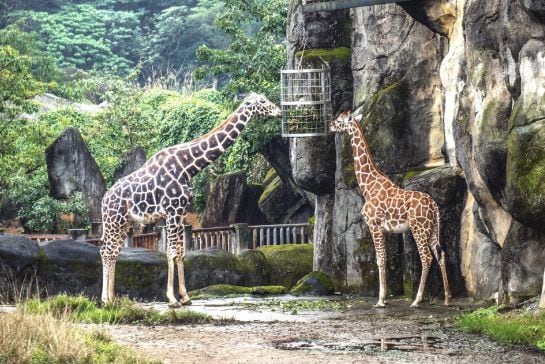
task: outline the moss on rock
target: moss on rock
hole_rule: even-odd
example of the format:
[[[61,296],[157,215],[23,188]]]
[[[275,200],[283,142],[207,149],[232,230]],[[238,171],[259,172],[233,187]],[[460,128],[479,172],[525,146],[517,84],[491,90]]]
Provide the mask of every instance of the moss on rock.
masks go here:
[[[514,218],[525,224],[544,231],[543,222],[545,218],[545,122],[541,120],[528,120],[529,115],[532,115],[532,110],[523,110],[519,101],[514,107],[512,116],[509,123],[512,128],[509,135],[508,142],[507,173],[507,199],[509,208]]]
[[[301,58],[306,61],[322,60],[329,63],[333,61],[341,61],[346,62],[350,61],[352,52],[350,48],[344,47],[338,47],[336,48],[328,49],[320,48],[303,50],[296,53],[296,57]]]
[[[291,294],[298,295],[331,295],[334,291],[334,287],[332,282],[330,278],[326,273],[319,271],[314,271],[304,276],[296,284],[290,291]]]
[[[246,271],[246,276],[244,282],[246,286],[257,286],[261,285],[268,284],[270,277],[270,267],[264,254],[262,251],[252,249],[248,249],[242,251],[238,257],[244,266]]]
[[[271,195],[271,194],[277,190],[282,187],[282,181],[278,175],[277,175],[273,178],[272,178],[268,184],[264,186],[265,188],[259,199],[258,204],[263,204]]]
[[[234,255],[226,251],[215,248],[207,249],[189,252],[186,256],[185,260],[186,284],[188,290],[193,290],[216,284],[222,284],[243,285],[247,272],[247,267]]]
[[[257,249],[264,253],[270,268],[270,283],[273,285],[281,285],[288,288],[293,287],[297,282],[301,278],[312,271],[313,257],[313,246],[310,244],[285,244],[287,245],[269,246],[260,247]]]
[[[189,294],[192,299],[205,298],[221,297],[241,295],[275,295],[287,293],[287,289],[283,286],[259,286],[251,287],[222,284],[217,284],[189,292]]]

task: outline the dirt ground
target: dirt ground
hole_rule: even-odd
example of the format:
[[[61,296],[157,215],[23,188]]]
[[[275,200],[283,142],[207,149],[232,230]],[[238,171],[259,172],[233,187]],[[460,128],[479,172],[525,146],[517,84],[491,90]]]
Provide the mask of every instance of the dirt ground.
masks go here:
[[[216,318],[229,318],[219,323],[175,326],[103,326],[117,342],[133,348],[147,357],[168,363],[415,363],[545,363],[545,354],[529,348],[502,346],[482,336],[461,333],[453,328],[453,318],[469,307],[466,303],[457,300],[450,308],[426,303],[419,309],[409,309],[409,301],[395,300],[384,309],[373,309],[373,300],[361,299],[343,301],[341,309],[328,310],[327,303],[318,311],[311,309],[291,309],[282,311],[281,304],[294,299],[286,297],[276,301],[244,299],[198,300],[188,309],[207,313]],[[158,309],[167,310],[165,304],[158,303],[151,305]]]

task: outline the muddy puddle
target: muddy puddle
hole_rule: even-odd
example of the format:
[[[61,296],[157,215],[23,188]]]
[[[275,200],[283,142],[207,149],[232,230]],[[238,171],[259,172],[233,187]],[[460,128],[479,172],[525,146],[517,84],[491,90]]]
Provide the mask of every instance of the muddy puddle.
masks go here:
[[[441,345],[444,344],[440,338],[424,336],[420,337],[414,336],[407,336],[405,337],[383,337],[379,339],[363,342],[359,344],[349,344],[342,342],[327,342],[316,340],[299,340],[282,342],[276,343],[276,348],[286,350],[311,350],[337,352],[370,352],[395,350],[406,351],[429,351],[442,349]]]
[[[500,345],[484,337],[462,333],[454,329],[454,317],[473,307],[469,301],[457,300],[449,307],[427,303],[417,309],[410,308],[410,301],[393,299],[385,310],[372,308],[375,299],[336,297],[329,299],[283,296],[272,298],[260,298],[242,297],[194,301],[193,305],[182,309],[206,313],[217,319],[229,318],[229,323],[173,326],[104,326],[116,340],[164,363],[387,363],[545,363],[545,355],[533,349]],[[162,311],[169,309],[165,303],[146,304]]]

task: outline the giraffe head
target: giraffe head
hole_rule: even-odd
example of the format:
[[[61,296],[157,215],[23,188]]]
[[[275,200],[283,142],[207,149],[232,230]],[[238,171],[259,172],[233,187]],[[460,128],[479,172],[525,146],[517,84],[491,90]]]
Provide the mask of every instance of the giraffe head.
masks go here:
[[[255,116],[274,117],[281,117],[281,112],[280,108],[275,105],[264,96],[256,93],[250,93],[244,100],[244,104],[247,109]]]
[[[336,119],[330,121],[329,126],[330,131],[335,132],[341,132],[349,130],[356,122],[357,125],[361,120],[362,116],[361,114],[354,116],[351,111],[344,111],[339,114]]]

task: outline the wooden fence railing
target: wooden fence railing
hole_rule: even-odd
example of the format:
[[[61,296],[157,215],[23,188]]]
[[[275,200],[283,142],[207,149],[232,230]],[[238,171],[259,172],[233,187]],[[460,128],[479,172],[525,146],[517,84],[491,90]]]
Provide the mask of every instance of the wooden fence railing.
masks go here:
[[[190,225],[185,226],[184,233],[186,251],[200,250],[214,247],[237,254],[244,249],[255,249],[261,246],[309,243],[309,224],[287,224],[265,225],[234,224],[226,227],[200,228],[193,229]],[[163,225],[157,232],[129,235],[124,245],[128,247],[137,247],[166,252],[166,230]],[[70,235],[62,234],[36,234],[25,236],[35,241],[40,242],[51,240],[67,239]],[[84,239],[90,243],[100,246],[100,239],[95,237]]]
[[[186,233],[186,237],[190,235],[192,243],[190,244],[186,244],[186,249],[191,250],[199,250],[214,247],[228,251],[233,251],[234,247],[235,233],[235,228],[231,226],[225,227],[201,228],[193,229],[190,227],[186,226],[186,229],[191,231]]]
[[[42,242],[54,240],[59,240],[68,239],[70,235],[66,234],[25,234],[24,236],[29,239],[39,243]]]
[[[248,226],[251,239],[250,247],[254,249],[260,246],[277,245],[290,244],[305,243],[309,242],[309,224],[283,224],[279,225],[258,225]]]

